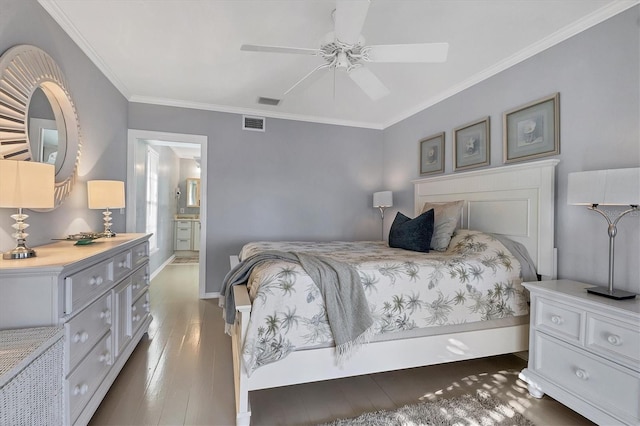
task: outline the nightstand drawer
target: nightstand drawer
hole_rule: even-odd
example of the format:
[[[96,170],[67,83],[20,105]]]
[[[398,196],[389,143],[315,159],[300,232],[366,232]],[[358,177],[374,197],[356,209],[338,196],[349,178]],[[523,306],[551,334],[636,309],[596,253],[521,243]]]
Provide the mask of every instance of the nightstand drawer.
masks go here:
[[[535,304],[535,328],[561,338],[577,342],[582,342],[582,321],[584,312],[571,306],[543,298],[538,298]]]
[[[586,346],[591,349],[604,355],[612,359],[617,359],[637,368],[640,372],[640,332],[640,324],[628,324],[621,321],[612,319],[598,315],[587,314],[587,333]]]
[[[578,396],[587,400],[592,404],[631,422],[640,417],[640,407],[638,403],[638,397],[640,393],[640,374],[599,357],[591,355],[584,351],[538,332],[535,332],[535,361],[534,370],[539,374],[554,382]]]

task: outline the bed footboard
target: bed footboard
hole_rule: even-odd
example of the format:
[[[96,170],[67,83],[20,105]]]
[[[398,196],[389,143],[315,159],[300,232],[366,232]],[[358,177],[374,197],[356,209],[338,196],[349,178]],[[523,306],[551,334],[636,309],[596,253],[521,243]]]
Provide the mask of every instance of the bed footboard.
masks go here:
[[[246,285],[238,285],[233,287],[235,303],[236,303],[236,320],[231,332],[234,381],[236,409],[236,425],[248,426],[250,422],[251,413],[249,401],[249,395],[248,378],[243,367],[242,356],[242,345],[246,333],[251,311],[251,303]],[[230,256],[230,266],[232,268],[238,264],[239,260],[237,256]]]

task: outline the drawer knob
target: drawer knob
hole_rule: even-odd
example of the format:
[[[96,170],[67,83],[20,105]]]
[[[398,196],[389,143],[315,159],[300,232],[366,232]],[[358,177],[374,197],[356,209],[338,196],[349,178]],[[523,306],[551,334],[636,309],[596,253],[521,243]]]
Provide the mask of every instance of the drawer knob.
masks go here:
[[[610,334],[607,338],[607,340],[610,344],[614,346],[618,346],[622,344],[622,341],[620,337],[614,334]]]
[[[581,380],[585,380],[585,381],[589,379],[589,375],[586,371],[581,369],[577,369],[575,373],[577,377],[581,379]]]
[[[88,385],[85,383],[77,385],[76,385],[73,390],[73,395],[77,396],[78,395],[83,395],[87,393],[88,389]]]
[[[133,284],[132,286],[133,290],[136,290],[140,287],[139,284]]]
[[[126,261],[121,261],[118,263],[118,267],[120,268],[124,268],[126,265]]]
[[[100,276],[94,276],[89,280],[89,284],[92,285],[101,285],[103,282],[103,278]]]
[[[107,363],[107,365],[110,361],[110,353],[107,351],[106,351],[99,356],[99,361],[102,362]]]
[[[556,325],[560,325],[564,323],[564,319],[560,316],[558,315],[552,315],[551,320],[552,323]]]
[[[102,319],[104,319],[109,320],[111,316],[111,313],[109,309],[106,309],[101,312],[100,313],[99,317]]]
[[[76,343],[84,343],[88,340],[89,336],[87,332],[85,331],[81,332],[77,332],[73,337],[73,342]]]
[[[137,315],[133,316],[132,320],[134,321],[132,322],[136,322],[140,320],[140,315]]]

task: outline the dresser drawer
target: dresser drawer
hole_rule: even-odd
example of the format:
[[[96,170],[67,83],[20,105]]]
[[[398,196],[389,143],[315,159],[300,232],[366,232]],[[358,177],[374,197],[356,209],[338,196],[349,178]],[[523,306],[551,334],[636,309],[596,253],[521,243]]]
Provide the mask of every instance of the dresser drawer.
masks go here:
[[[111,344],[111,333],[109,333],[92,349],[66,381],[66,393],[68,396],[68,408],[71,422],[73,424],[108,372],[112,363]]]
[[[587,320],[586,346],[595,352],[598,352],[611,359],[619,360],[635,368],[640,371],[640,329],[640,324],[625,323],[619,320],[615,320],[604,316],[587,313]]]
[[[191,228],[182,228],[178,227],[180,228],[176,228],[176,238],[181,239],[190,239],[191,237]]]
[[[148,242],[143,243],[133,247],[132,252],[132,256],[133,268],[137,267],[137,266],[142,264],[148,257],[149,253],[148,246]]]
[[[583,342],[582,327],[584,313],[583,311],[569,305],[539,297],[536,301],[535,306],[535,320],[534,327],[539,330],[555,335],[563,339],[578,342]]]
[[[135,301],[131,307],[131,332],[133,336],[140,327],[146,318],[149,312],[150,303],[149,302],[149,294],[147,290],[146,292]]]
[[[132,300],[136,300],[142,293],[148,289],[149,281],[148,265],[147,265],[135,271],[132,275],[132,283],[131,287],[132,295]]]
[[[90,305],[65,324],[65,342],[66,352],[70,355],[66,358],[65,371],[70,373],[97,341],[103,337],[110,327],[112,318],[112,303],[111,292],[108,292],[102,297]]]
[[[131,250],[127,250],[116,255],[113,259],[114,282],[117,282],[128,274],[132,269],[132,254]]]
[[[65,278],[65,313],[69,314],[77,310],[99,294],[109,289],[113,283],[113,273],[111,267],[111,261],[105,261],[98,264],[71,275]]]
[[[534,369],[537,373],[589,402],[591,404],[623,418],[628,422],[636,423],[640,416],[640,407],[638,403],[640,396],[640,374],[599,357],[589,354],[583,350],[561,342],[536,331],[535,335],[535,362]]]

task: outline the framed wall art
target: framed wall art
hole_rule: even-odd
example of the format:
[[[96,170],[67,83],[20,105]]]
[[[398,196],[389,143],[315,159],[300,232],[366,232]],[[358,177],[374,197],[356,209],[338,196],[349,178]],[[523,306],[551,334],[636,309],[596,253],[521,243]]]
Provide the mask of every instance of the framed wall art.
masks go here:
[[[420,140],[420,175],[424,175],[440,173],[444,172],[444,149],[445,133],[443,132],[428,137],[424,139]]]
[[[504,113],[503,122],[503,157],[504,163],[508,163],[522,161],[559,154],[560,150],[559,124],[559,92],[549,96],[524,105]]]
[[[490,118],[486,117],[459,127],[454,130],[453,156],[454,162],[454,171],[467,169],[489,165],[490,163]]]

